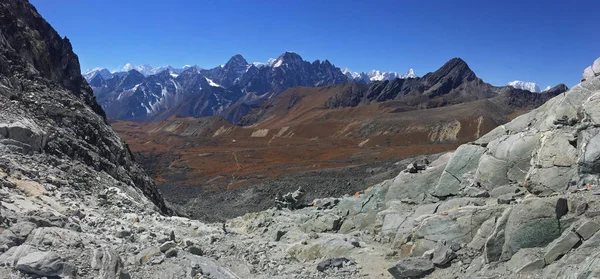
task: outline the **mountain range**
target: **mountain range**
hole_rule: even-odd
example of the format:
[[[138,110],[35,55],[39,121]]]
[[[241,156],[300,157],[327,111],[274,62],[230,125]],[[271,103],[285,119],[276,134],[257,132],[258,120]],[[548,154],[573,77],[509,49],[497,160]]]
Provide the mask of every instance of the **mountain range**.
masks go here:
[[[400,99],[406,102],[406,109],[418,107],[434,107],[492,97],[499,91],[475,76],[462,60],[453,59],[439,70],[421,77],[417,76],[412,68],[404,74],[374,70],[368,73],[352,72],[348,69],[342,70],[327,60],[310,62],[303,60],[301,56],[293,52],[285,52],[276,59],[271,59],[265,63],[248,63],[242,55],[238,54],[231,57],[227,63],[208,69],[187,65],[181,68],[177,68],[169,66],[154,68],[148,65],[135,66],[128,64],[118,71],[110,72],[106,69],[99,68],[90,70],[83,74],[109,118],[140,121],[161,121],[173,116],[190,117],[220,116],[233,123],[248,122],[242,119],[265,101],[295,86],[316,87],[353,82],[365,89],[352,96],[347,93],[338,96],[326,104],[331,107],[342,106],[353,106],[358,104]],[[532,92],[540,92],[539,87],[533,83],[515,82],[510,86]]]
[[[417,76],[412,68],[408,70],[406,74],[399,74],[395,72],[382,72],[378,70],[373,70],[367,73],[363,72],[352,72],[347,68],[342,71],[347,77],[351,81],[361,83],[369,83],[373,81],[391,80],[393,79],[400,78],[404,79],[411,78],[417,78]]]

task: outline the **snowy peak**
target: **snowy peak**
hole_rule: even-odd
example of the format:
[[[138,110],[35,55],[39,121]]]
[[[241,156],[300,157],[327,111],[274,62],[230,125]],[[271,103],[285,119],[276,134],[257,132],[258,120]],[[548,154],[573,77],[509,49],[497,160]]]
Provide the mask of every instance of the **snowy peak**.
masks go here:
[[[508,85],[513,87],[517,89],[527,90],[528,91],[536,93],[540,93],[540,89],[539,85],[533,82],[528,82],[516,80],[515,81],[509,82]],[[545,89],[548,90],[549,88]]]
[[[369,83],[369,82],[373,81],[392,80],[396,78],[408,79],[409,78],[418,78],[413,69],[409,69],[407,73],[401,75],[396,72],[384,72],[377,70],[373,70],[367,73],[363,72],[353,72],[346,67],[342,72],[351,80],[359,82]]]
[[[344,68],[346,69],[342,70],[342,73],[348,77],[349,79],[354,80],[365,78],[362,76],[366,74],[362,73],[354,72],[350,71],[348,68]]]
[[[372,81],[391,80],[400,77],[398,73],[394,72],[382,72],[378,70],[373,70],[367,74],[370,80]]]
[[[83,77],[89,82],[98,76],[102,77],[102,79],[107,80],[111,79],[114,76],[107,69],[103,68],[96,68],[86,71],[83,75]]]
[[[419,76],[417,76],[412,68],[410,68],[407,73],[404,74],[399,77],[403,79],[413,78],[417,78]]]
[[[273,64],[272,67],[275,68],[279,67],[283,65],[297,65],[302,63],[303,61],[302,57],[294,52],[287,51],[280,55],[277,59]]]

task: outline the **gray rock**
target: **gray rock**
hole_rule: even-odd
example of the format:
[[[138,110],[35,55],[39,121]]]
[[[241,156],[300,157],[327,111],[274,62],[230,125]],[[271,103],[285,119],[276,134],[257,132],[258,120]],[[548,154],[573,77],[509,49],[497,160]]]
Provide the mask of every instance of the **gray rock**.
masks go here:
[[[454,153],[453,157],[449,161],[439,179],[435,187],[432,191],[432,195],[442,197],[453,195],[457,195],[462,188],[464,188],[463,183],[463,175],[476,169],[479,162],[479,158],[482,156],[486,149],[480,146],[466,144],[460,146]]]
[[[28,121],[27,122],[21,121],[10,123],[0,123],[0,138],[4,138],[11,139],[24,144],[28,146],[33,151],[40,152],[45,147],[47,140],[47,136],[45,132],[38,126],[34,122]]]
[[[544,255],[544,259],[547,264],[554,262],[560,256],[565,254],[571,250],[575,245],[581,241],[579,237],[576,233],[572,232],[568,232],[567,234],[562,236],[547,247],[547,251]]]
[[[165,257],[167,257],[168,258],[177,256],[179,251],[177,248],[171,248],[165,252]]]
[[[578,217],[579,216],[583,214],[587,211],[588,207],[588,204],[584,202],[577,205],[575,209],[575,213]]]
[[[12,247],[7,251],[0,255],[0,263],[1,265],[12,266],[16,265],[17,261],[22,257],[24,257],[24,256],[38,251],[36,248],[30,245],[23,244],[23,245]]]
[[[508,174],[509,166],[508,162],[497,158],[487,153],[482,155],[476,172],[476,182],[480,184],[482,188],[486,189],[490,191],[497,187],[504,186],[509,184]]]
[[[164,253],[168,250],[177,246],[177,244],[175,242],[171,241],[167,241],[160,245],[160,251]]]
[[[327,209],[331,209],[332,208],[340,202],[340,199],[336,198],[323,198],[319,199],[315,199],[312,204],[313,206],[314,207],[319,210]]]
[[[334,214],[325,214],[321,215],[314,219],[306,222],[303,227],[306,232],[327,232],[334,231],[334,232],[339,230],[342,223],[342,218]]]
[[[281,237],[282,237],[287,233],[286,231],[278,230],[275,233],[275,235],[274,240],[276,241],[280,241]]]
[[[98,278],[107,279],[117,278],[122,279],[130,278],[129,273],[125,270],[124,265],[120,257],[113,249],[107,248],[103,248],[99,249],[94,249],[91,264],[92,269],[98,270]]]
[[[26,221],[20,222],[19,222],[13,225],[8,229],[13,232],[16,237],[17,243],[18,244],[22,243],[29,235],[34,229],[38,227],[37,225],[31,222]]]
[[[423,277],[430,273],[434,270],[434,265],[432,261],[424,258],[407,258],[399,261],[392,267],[387,270],[395,279],[414,278],[418,278]]]
[[[121,230],[120,230],[115,233],[115,236],[119,238],[124,238],[132,235],[132,234],[131,230],[125,229]]]
[[[584,240],[586,240],[593,236],[599,229],[600,231],[600,226],[597,222],[593,221],[587,221],[578,228],[577,227],[576,233]]]
[[[456,256],[455,252],[451,249],[442,244],[438,244],[434,251],[432,261],[435,266],[443,266],[447,265],[451,261],[456,258]]]
[[[65,267],[67,264],[56,253],[52,252],[34,252],[32,253],[20,258],[17,262],[16,267],[19,270],[28,273],[34,274],[40,276],[58,276],[62,275],[66,268]],[[73,272],[73,268],[68,268],[69,272]]]
[[[508,207],[502,214],[495,222],[493,229],[485,241],[484,248],[484,254],[485,262],[489,263],[499,261],[501,258],[502,253],[504,244],[506,240],[505,229],[506,229],[506,225],[513,209],[513,207]],[[491,226],[488,219],[486,222],[488,226]],[[479,240],[478,238],[473,240]],[[487,234],[487,227],[486,232]]]
[[[508,269],[515,273],[520,273],[533,271],[540,270],[545,267],[545,262],[542,256],[539,248],[524,248],[515,253],[512,257],[506,264]]]
[[[499,260],[505,261],[511,258],[519,249],[545,246],[561,235],[560,224],[557,218],[557,210],[558,198],[544,198],[527,200],[522,203],[515,205],[506,223],[505,232],[505,240],[502,246],[502,254]]]
[[[339,258],[337,258],[327,259],[320,262],[317,266],[317,270],[321,272],[325,271],[326,269],[333,268],[341,268],[350,265],[354,264],[354,260],[343,257]]]
[[[202,256],[203,254],[203,252],[201,248],[197,246],[191,246],[188,248],[188,252],[195,255]]]
[[[463,193],[468,196],[470,197],[485,198],[490,197],[490,193],[487,191],[483,189],[468,186],[464,190],[463,188]]]
[[[594,73],[599,74],[600,74],[600,58],[597,58],[592,65],[592,69]]]
[[[8,230],[4,230],[0,235],[0,251],[4,252],[5,251],[11,248],[18,245],[17,243],[22,241],[22,239],[18,238],[12,231]]]
[[[592,66],[587,66],[589,67],[586,67],[583,73],[582,77],[582,81],[585,80],[587,80],[593,78],[595,75],[594,71],[592,70]]]
[[[135,262],[138,264],[144,264],[149,262],[156,256],[158,256],[162,255],[162,254],[161,250],[157,247],[148,247],[139,252],[135,257]]]

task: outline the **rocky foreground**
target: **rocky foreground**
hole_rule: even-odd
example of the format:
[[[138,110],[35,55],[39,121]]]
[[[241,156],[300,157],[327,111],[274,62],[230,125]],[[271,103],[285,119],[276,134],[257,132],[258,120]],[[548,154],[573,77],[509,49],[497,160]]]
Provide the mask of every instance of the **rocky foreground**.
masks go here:
[[[600,78],[586,70],[585,80],[565,94],[555,97],[539,108],[432,162],[415,163],[395,178],[369,188],[351,197],[321,199],[302,209],[292,194],[285,209],[274,209],[250,214],[219,224],[207,224],[181,217],[169,217],[170,211],[152,182],[132,159],[129,150],[107,124],[89,88],[80,75],[78,61],[67,39],[62,39],[25,0],[6,0],[0,6],[0,278],[331,278],[410,278],[428,276],[432,278],[594,278],[600,274],[600,218],[598,174],[600,170]]]

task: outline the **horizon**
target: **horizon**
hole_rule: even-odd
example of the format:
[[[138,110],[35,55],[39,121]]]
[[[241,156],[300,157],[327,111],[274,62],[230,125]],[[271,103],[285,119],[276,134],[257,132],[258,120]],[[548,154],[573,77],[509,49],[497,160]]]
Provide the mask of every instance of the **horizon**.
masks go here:
[[[217,1],[198,2],[190,1],[171,2],[147,1],[143,3],[108,1],[99,2],[30,0],[40,13],[61,35],[69,38],[80,61],[82,72],[95,68],[105,68],[112,71],[128,63],[135,65],[148,64],[154,67],[192,65],[209,69],[225,63],[232,56],[239,53],[250,63],[265,62],[270,58],[276,58],[285,51],[294,51],[308,61],[327,60],[342,70],[347,68],[354,72],[367,72],[374,70],[403,74],[412,68],[420,76],[436,70],[453,57],[461,57],[483,81],[495,85],[504,85],[516,80],[536,83],[542,88],[563,83],[570,87],[578,83],[584,68],[599,55],[595,47],[600,41],[588,32],[596,23],[593,14],[600,4],[587,0],[574,5],[560,1],[479,1],[469,0],[447,1],[440,0],[418,1],[379,1],[375,3],[349,3],[338,1],[317,2]]]

